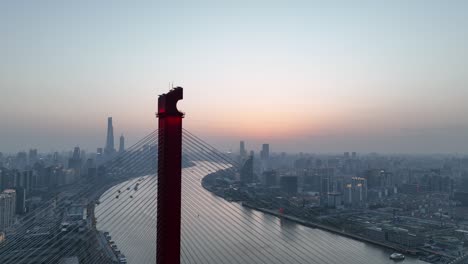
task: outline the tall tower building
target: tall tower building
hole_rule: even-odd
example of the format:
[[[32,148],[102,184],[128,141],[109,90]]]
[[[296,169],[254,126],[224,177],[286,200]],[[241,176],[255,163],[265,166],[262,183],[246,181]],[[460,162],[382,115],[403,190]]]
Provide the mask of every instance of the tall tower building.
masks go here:
[[[254,182],[253,163],[253,155],[251,155],[244,164],[240,172],[240,181],[245,184]]]
[[[262,147],[262,149],[260,153],[261,163],[261,171],[262,173],[267,170],[269,169],[269,144],[263,144]]]
[[[119,152],[124,152],[125,148],[125,140],[123,135],[123,133],[120,137]]]
[[[114,137],[113,130],[112,117],[108,117],[108,125],[107,132],[106,145],[104,150],[105,154],[107,154],[109,155],[114,153],[115,152],[114,143]]]
[[[263,144],[262,146],[261,157],[263,159],[267,159],[265,160],[269,159],[269,144]]]
[[[68,165],[69,169],[73,169],[76,171],[74,172],[80,173],[81,167],[82,165],[81,152],[79,147],[75,147],[71,159],[70,157]]]
[[[244,141],[240,141],[240,155],[241,157],[245,157],[246,155],[245,145]]]
[[[4,192],[0,194],[0,231],[3,231],[14,223],[16,206],[16,194],[15,190],[14,190],[9,189],[4,191]]]
[[[29,165],[32,165],[37,161],[38,155],[37,149],[30,149],[29,151],[29,155],[28,159],[29,161]]]

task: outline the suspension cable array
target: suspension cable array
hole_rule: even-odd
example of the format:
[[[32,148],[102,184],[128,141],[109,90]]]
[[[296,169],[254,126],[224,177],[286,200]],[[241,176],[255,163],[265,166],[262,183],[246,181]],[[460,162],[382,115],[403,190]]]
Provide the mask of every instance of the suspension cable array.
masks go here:
[[[81,263],[118,263],[118,253],[126,254],[128,263],[156,263],[156,223],[157,213],[156,207],[157,185],[156,169],[157,153],[157,131],[153,131],[124,153],[103,165],[105,172],[102,176],[105,180],[79,186],[69,195],[59,198],[55,197],[17,221],[17,235],[8,236],[0,248],[0,262],[5,264],[36,263],[58,263],[63,257],[78,256]],[[241,165],[205,142],[184,128],[183,132],[182,181],[181,253],[181,263],[336,263],[337,258],[352,263],[371,263],[375,260],[362,257],[359,253],[362,248],[361,243],[350,243],[349,239],[337,237],[329,233],[297,225],[287,220],[253,210],[238,203],[226,201],[202,187],[202,181],[205,176],[212,173],[219,173],[228,178],[235,178]],[[57,214],[65,215],[70,206],[70,202],[85,205],[88,209],[88,217],[83,221],[71,226],[65,231],[60,230],[61,219],[57,219]],[[35,235],[39,223],[44,223],[44,218],[50,218],[48,235]],[[108,240],[100,238],[105,230],[109,232],[115,244],[114,249]]]

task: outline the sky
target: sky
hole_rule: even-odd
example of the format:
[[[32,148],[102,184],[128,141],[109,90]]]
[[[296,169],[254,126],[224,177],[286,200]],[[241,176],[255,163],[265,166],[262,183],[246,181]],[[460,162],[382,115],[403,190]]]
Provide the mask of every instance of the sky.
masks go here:
[[[346,151],[396,153],[468,153],[468,1],[147,1],[46,1],[0,0],[0,151],[9,152],[38,148],[40,152],[68,150],[77,145],[91,152],[105,144],[107,117],[113,116],[116,139],[123,132],[129,146],[158,127],[155,116],[157,95],[168,91],[171,85],[184,87],[184,99],[177,105],[185,112],[184,127],[221,150],[238,151],[239,140],[245,140],[247,149],[259,150],[262,143],[270,143],[272,152],[342,152]]]

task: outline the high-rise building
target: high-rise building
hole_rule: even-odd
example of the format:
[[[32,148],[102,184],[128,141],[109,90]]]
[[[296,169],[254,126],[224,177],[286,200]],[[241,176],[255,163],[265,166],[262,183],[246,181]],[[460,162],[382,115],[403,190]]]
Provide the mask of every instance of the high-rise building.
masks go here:
[[[37,160],[38,156],[37,151],[37,149],[30,149],[29,152],[29,165],[33,165]]]
[[[80,148],[75,146],[72,157],[69,160],[68,166],[70,169],[74,169],[79,175],[80,169],[81,171],[82,162]]]
[[[72,158],[75,159],[80,159],[80,153],[81,155],[80,149],[79,147],[75,147],[74,149]]]
[[[353,191],[353,204],[357,204],[361,205],[367,201],[367,181],[365,178],[353,177],[352,180],[352,184],[354,188]]]
[[[106,155],[111,155],[115,152],[114,143],[114,137],[113,130],[112,117],[108,117],[108,123],[107,132],[106,145],[104,151]]]
[[[59,162],[60,158],[60,156],[58,152],[54,152],[53,156],[53,160],[54,164],[57,164]]]
[[[16,206],[15,211],[16,209],[16,214],[24,214],[26,211],[26,192],[25,188],[21,187],[17,187],[15,188],[16,194]]]
[[[346,205],[352,205],[353,199],[353,188],[352,184],[346,184],[344,187],[344,191],[343,200]]]
[[[240,154],[241,158],[244,158],[246,155],[245,145],[244,141],[240,141]]]
[[[261,154],[261,158],[264,159],[269,159],[269,144],[263,144],[262,147]]]
[[[119,151],[120,153],[124,152],[125,148],[125,139],[123,135],[123,133],[120,137]]]
[[[244,164],[240,172],[240,181],[245,184],[246,183],[251,183],[254,181],[253,166],[253,156],[250,156]]]
[[[261,172],[265,171],[269,169],[269,144],[263,144],[262,147],[262,149],[260,153],[261,168]]]
[[[27,164],[27,153],[25,152],[19,152],[16,157],[15,163],[15,167],[19,169],[23,169]]]
[[[351,183],[346,185],[344,189],[344,200],[345,204],[350,205],[354,207],[359,207],[364,206],[367,200],[367,181],[365,178],[355,177],[351,178]]]
[[[15,184],[15,176],[16,170],[9,170],[5,168],[2,168],[0,171],[0,194],[4,189],[14,188]]]
[[[16,206],[16,194],[15,190],[8,189],[6,190],[0,194],[0,231],[3,231],[14,223]]]

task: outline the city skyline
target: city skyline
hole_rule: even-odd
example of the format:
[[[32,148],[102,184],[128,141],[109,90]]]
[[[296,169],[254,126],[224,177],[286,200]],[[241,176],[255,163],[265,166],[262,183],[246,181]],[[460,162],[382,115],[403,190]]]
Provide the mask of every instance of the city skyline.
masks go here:
[[[32,148],[47,151],[70,149],[77,145],[90,151],[101,145],[106,128],[102,120],[111,115],[125,131],[128,144],[156,128],[156,96],[169,90],[171,83],[185,87],[187,100],[181,101],[180,108],[188,113],[184,121],[184,126],[224,151],[235,150],[241,138],[256,147],[268,141],[278,150],[290,152],[339,152],[346,151],[394,153],[466,153],[468,146],[468,108],[464,101],[468,96],[467,81],[467,31],[466,2],[456,1],[446,4],[433,1],[395,1],[386,5],[364,2],[350,4],[345,2],[324,4],[299,2],[286,4],[265,2],[229,4],[203,2],[198,5],[174,3],[169,5],[143,1],[135,6],[120,2],[106,3],[83,2],[71,4],[51,1],[47,4],[5,0],[0,7],[0,31],[6,40],[0,44],[0,84],[3,99],[0,104],[0,144],[2,152],[15,152]]]
[[[163,264],[271,263],[306,264],[383,264],[402,261],[407,264],[468,264],[468,62],[468,1],[406,0],[384,1],[357,0],[309,1],[248,0],[229,1],[89,0],[72,1],[50,0],[36,1],[0,0],[0,208],[0,263]]]

